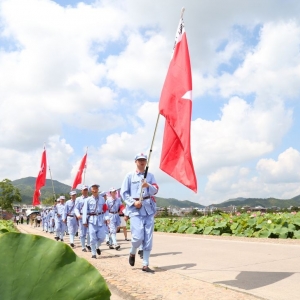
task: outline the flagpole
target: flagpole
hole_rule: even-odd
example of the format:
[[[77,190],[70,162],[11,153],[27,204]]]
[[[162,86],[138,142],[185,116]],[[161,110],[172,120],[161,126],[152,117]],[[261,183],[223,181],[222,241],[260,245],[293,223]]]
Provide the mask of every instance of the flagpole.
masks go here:
[[[85,163],[84,173],[83,182],[83,186],[85,183],[85,179],[86,169],[86,165]],[[87,146],[86,154],[87,156],[88,151],[88,147]]]
[[[52,176],[50,166],[49,164],[49,171],[52,184],[53,191],[54,201],[56,200],[56,196],[54,188],[53,179],[52,181]]]
[[[146,166],[144,174],[144,179],[146,179],[149,167],[150,160],[152,152],[152,150],[156,134],[159,121],[160,114],[158,112],[158,114],[153,135],[151,144],[148,157]],[[143,188],[141,188],[140,197],[139,196],[140,201],[143,201]]]

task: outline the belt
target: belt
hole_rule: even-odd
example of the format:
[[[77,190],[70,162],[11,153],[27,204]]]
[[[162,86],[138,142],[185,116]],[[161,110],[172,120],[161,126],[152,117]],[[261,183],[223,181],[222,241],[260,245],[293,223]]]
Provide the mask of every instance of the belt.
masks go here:
[[[149,199],[151,197],[149,196],[145,197],[143,197],[143,201],[145,199]],[[137,198],[133,198],[134,200],[139,201],[141,199]]]
[[[114,214],[118,214],[118,212],[110,212],[108,213]]]
[[[101,215],[104,213],[102,212],[100,213],[88,213],[89,216],[96,216]]]
[[[74,215],[68,214],[67,215],[67,216],[72,217],[74,217]]]

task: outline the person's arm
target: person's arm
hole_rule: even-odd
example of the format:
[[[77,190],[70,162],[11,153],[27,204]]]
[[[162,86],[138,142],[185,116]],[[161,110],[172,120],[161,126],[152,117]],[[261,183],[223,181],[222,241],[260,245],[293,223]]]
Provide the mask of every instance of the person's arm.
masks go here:
[[[88,214],[87,216],[88,210],[88,199],[90,198],[86,198],[85,197],[84,202],[82,209],[82,221],[83,225],[87,227],[88,226],[87,221],[88,221],[87,218]]]
[[[79,208],[80,204],[80,198],[77,198],[75,201],[74,214],[76,215],[77,219],[80,219],[81,218],[80,211],[79,212],[80,206]]]

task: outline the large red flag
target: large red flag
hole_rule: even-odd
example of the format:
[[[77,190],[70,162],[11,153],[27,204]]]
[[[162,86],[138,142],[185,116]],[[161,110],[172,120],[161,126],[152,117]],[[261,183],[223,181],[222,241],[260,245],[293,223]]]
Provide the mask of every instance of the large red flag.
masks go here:
[[[78,184],[82,183],[82,174],[84,169],[85,169],[86,166],[87,152],[82,159],[82,161],[81,162],[75,178],[72,186],[72,189],[76,189],[78,185]]]
[[[190,61],[186,34],[183,20],[181,17],[177,32],[173,54],[162,91],[159,106],[159,113],[166,118],[160,165],[160,168],[175,179],[197,193],[197,181],[193,165],[190,146],[190,133],[192,105],[192,81]]]
[[[40,191],[41,187],[45,186],[46,178],[47,165],[46,154],[46,150],[44,149],[42,156],[41,164],[39,173],[36,180],[36,185],[33,197],[33,201],[32,205],[35,206],[40,204],[40,202],[39,198],[41,194]]]

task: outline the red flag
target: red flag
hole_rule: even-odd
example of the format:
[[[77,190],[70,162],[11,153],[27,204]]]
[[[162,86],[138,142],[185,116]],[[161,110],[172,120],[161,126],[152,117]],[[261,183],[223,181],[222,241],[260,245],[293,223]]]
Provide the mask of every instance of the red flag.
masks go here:
[[[36,184],[35,191],[33,195],[33,201],[32,205],[35,206],[40,204],[40,202],[39,198],[41,194],[40,191],[41,187],[45,186],[46,178],[47,165],[46,154],[46,150],[44,149],[42,156],[40,170],[36,180]]]
[[[181,17],[177,32],[173,54],[162,91],[159,106],[159,113],[166,118],[160,165],[160,168],[175,179],[197,193],[197,181],[192,161],[190,145],[190,133],[192,105],[192,81],[190,61],[186,34],[183,21]]]
[[[78,184],[82,183],[82,175],[83,171],[85,168],[86,167],[87,153],[86,153],[82,159],[82,161],[81,162],[75,178],[72,186],[72,189],[76,189],[77,188]]]

